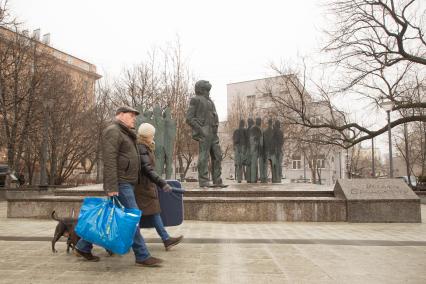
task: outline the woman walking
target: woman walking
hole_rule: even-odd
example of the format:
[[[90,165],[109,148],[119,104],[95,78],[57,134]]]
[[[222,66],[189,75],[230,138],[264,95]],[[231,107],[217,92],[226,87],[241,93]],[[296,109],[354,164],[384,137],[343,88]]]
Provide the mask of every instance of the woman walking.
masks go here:
[[[166,250],[180,243],[184,236],[174,237],[170,237],[163,224],[160,214],[161,210],[158,195],[157,186],[161,188],[163,191],[170,192],[172,189],[169,184],[155,172],[155,158],[154,154],[155,146],[154,140],[155,130],[154,126],[148,123],[142,123],[139,128],[137,134],[137,141],[141,164],[140,171],[140,180],[135,189],[135,195],[137,203],[142,212],[142,218],[150,218],[152,223],[163,242]]]

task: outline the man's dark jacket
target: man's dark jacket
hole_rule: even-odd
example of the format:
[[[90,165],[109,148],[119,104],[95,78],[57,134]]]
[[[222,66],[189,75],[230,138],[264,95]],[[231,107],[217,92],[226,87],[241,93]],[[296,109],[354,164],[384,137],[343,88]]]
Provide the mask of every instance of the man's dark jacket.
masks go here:
[[[116,120],[103,131],[102,144],[102,151],[104,167],[103,177],[104,183],[103,187],[106,192],[118,192],[118,182],[124,182],[136,185],[138,181],[140,162],[139,155],[136,143],[136,135],[134,131],[130,129],[119,121]]]

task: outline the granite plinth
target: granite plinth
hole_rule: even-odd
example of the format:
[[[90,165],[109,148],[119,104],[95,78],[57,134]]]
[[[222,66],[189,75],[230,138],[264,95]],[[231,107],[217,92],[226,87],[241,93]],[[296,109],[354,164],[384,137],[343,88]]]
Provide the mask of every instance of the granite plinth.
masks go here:
[[[346,221],[346,205],[345,201],[340,199],[327,197],[242,197],[235,198],[223,197],[208,197],[200,198],[190,197],[184,199],[184,215],[186,220],[217,221],[240,222],[269,221],[296,221],[319,222],[342,222]]]
[[[56,211],[57,215],[61,217],[71,217],[73,210],[76,217],[77,217],[84,197],[66,197],[44,196],[38,196],[40,197],[26,198],[9,198],[7,206],[7,218],[38,218],[43,219],[50,218],[52,211]]]
[[[183,184],[186,191],[184,197],[184,220],[221,221],[238,222],[277,221],[344,222],[420,222],[420,200],[414,192],[400,180],[366,180],[358,179],[356,180],[339,180],[333,191],[324,186],[292,184],[234,184],[225,189],[201,189],[191,184]],[[40,196],[17,196],[8,198],[8,217],[49,218],[52,211],[57,211],[59,216],[69,216],[73,210],[78,214],[81,203],[85,196],[104,196],[101,184],[89,186],[55,190],[51,195]]]
[[[347,203],[347,222],[384,222],[417,223],[421,222],[420,199],[401,179],[354,179],[352,180],[337,180],[334,190],[336,197],[345,198]]]
[[[298,185],[288,184],[284,185],[244,184],[234,184],[225,189],[201,189],[192,185],[184,184],[183,186],[186,190],[184,197],[184,215],[186,220],[227,221],[307,221],[322,222],[345,221],[346,215],[346,205],[344,200],[334,197],[333,191],[326,187],[313,185]],[[57,211],[59,216],[69,216],[73,209],[78,214],[81,203],[85,196],[105,196],[101,185],[92,185],[67,189],[56,189],[51,196],[16,197],[8,199],[8,217],[48,218],[53,210]]]

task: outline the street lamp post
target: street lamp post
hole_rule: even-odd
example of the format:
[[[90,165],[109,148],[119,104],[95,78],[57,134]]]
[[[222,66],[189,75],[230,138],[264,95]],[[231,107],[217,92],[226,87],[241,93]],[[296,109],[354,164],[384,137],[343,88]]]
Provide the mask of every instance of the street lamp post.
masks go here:
[[[391,128],[390,113],[392,110],[394,106],[394,102],[390,101],[386,101],[380,104],[380,106],[387,112],[388,128],[389,148],[389,177],[392,178],[393,178],[393,166],[392,149],[391,132]]]
[[[374,145],[374,136],[372,139],[372,177],[374,178],[376,177],[375,168],[375,160]]]

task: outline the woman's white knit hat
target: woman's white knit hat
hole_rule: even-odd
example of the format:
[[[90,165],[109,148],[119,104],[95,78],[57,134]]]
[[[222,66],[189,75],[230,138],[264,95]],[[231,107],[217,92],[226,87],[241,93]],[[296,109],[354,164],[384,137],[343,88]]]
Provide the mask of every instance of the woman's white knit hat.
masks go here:
[[[138,136],[149,137],[154,136],[155,134],[155,127],[152,125],[148,123],[143,123],[139,126],[138,131]]]

